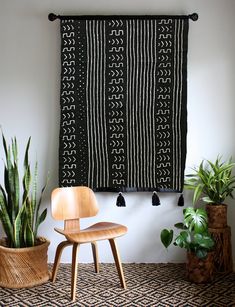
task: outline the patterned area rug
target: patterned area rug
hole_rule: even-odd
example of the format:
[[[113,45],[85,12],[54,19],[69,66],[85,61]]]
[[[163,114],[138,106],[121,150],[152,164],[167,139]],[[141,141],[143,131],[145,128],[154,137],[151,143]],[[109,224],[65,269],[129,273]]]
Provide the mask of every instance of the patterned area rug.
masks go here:
[[[118,276],[114,264],[101,264],[100,273],[96,275],[92,264],[79,264],[79,271],[78,278],[76,303],[70,302],[70,265],[64,263],[60,268],[56,282],[53,284],[49,282],[45,284],[34,288],[28,289],[13,290],[0,288],[0,306],[9,307],[21,307],[32,306],[36,307],[40,306],[44,307],[55,306],[85,306],[93,307],[97,306],[108,307],[137,307],[146,306],[150,307],[154,306],[163,307],[180,306],[189,307],[193,306],[220,307],[228,307],[235,306],[235,273],[224,275],[217,275],[215,279],[212,283],[203,285],[192,284],[185,279],[185,269],[183,264],[123,264],[128,290],[120,289]]]

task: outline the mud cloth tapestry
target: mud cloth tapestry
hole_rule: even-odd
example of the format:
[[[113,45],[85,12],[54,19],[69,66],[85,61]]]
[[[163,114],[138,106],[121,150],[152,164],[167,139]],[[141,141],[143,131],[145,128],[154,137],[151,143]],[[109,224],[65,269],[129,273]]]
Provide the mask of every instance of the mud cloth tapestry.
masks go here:
[[[61,115],[59,161],[59,176],[60,186],[86,185],[97,191],[182,191],[186,153],[187,112],[186,108],[187,96],[187,56],[188,34],[188,18],[183,17],[175,18],[160,16],[83,16],[75,19],[61,19]]]

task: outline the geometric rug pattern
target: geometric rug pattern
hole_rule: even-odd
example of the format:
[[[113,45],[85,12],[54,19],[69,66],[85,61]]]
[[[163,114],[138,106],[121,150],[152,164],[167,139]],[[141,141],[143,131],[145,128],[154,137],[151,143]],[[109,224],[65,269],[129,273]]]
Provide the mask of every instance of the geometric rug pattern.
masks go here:
[[[191,283],[185,279],[185,264],[123,264],[123,267],[127,285],[126,291],[120,287],[118,275],[114,264],[102,264],[100,266],[100,274],[95,274],[93,264],[79,264],[78,273],[76,302],[70,301],[70,291],[71,265],[67,264],[61,264],[58,274],[57,279],[55,283],[48,282],[40,286],[27,289],[12,289],[0,288],[0,307],[58,307],[75,306],[94,307],[98,306],[105,307],[139,307],[143,306],[154,307],[174,307],[178,306],[185,307],[230,307],[235,306],[235,273],[231,273],[226,275],[221,274],[217,274],[214,281],[209,284],[199,285]]]

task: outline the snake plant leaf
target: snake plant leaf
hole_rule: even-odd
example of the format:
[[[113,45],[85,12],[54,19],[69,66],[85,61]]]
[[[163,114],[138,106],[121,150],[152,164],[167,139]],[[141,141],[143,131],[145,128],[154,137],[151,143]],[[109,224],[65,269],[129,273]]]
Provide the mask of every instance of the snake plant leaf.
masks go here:
[[[31,137],[30,139],[29,137],[26,147],[24,161],[24,167],[23,184],[23,190],[24,188],[23,195],[23,202],[25,202],[29,194],[31,182],[31,172],[29,163],[28,158],[29,149]]]
[[[12,247],[25,247],[34,245],[37,235],[37,229],[40,223],[44,221],[48,210],[44,210],[39,217],[39,208],[42,200],[42,196],[37,204],[37,197],[36,193],[37,189],[37,179],[38,165],[36,161],[33,178],[31,175],[31,170],[29,162],[29,150],[31,138],[29,138],[26,146],[23,164],[24,168],[23,178],[21,180],[18,165],[18,146],[16,138],[11,139],[11,146],[8,146],[4,136],[2,133],[2,140],[5,154],[4,177],[4,187],[0,185],[0,219],[7,237],[9,246]],[[23,193],[21,198],[21,189]],[[43,187],[42,192],[44,191],[45,187]]]
[[[22,213],[21,218],[21,226],[19,235],[20,237],[21,243],[21,247],[27,247],[27,245],[25,239],[25,231],[27,223],[27,214],[25,209]]]
[[[31,139],[31,137],[29,137],[26,147],[24,159],[24,166],[25,170],[28,168],[29,164],[28,155],[29,157],[29,150]]]
[[[2,137],[3,147],[5,152],[5,156],[7,156],[8,152],[8,149],[6,148],[8,148],[6,140],[3,133],[2,132]]]
[[[30,189],[31,179],[31,175],[30,166],[28,165],[25,169],[23,180],[23,186],[24,190],[26,193],[27,196],[28,194]]]
[[[164,248],[168,248],[171,243],[173,239],[173,230],[170,230],[164,229],[161,231],[160,237],[162,244],[166,247]]]
[[[25,245],[28,247],[34,246],[35,240],[34,234],[30,225],[29,226],[29,221],[27,221],[25,229],[24,234]]]
[[[47,207],[46,210],[45,208],[39,217],[38,225],[39,225],[45,220],[47,213]]]
[[[10,172],[12,168],[12,163],[11,150],[10,145],[7,150],[7,155],[6,157],[7,167]]]
[[[37,233],[39,225],[44,221],[47,215],[47,207],[41,214],[36,221],[35,226],[35,233]]]
[[[38,168],[38,164],[36,161],[35,165],[33,178],[32,185],[31,203],[32,209],[33,219],[32,217],[31,224],[32,230],[34,231],[36,223],[37,215],[36,217],[37,197],[37,186]]]
[[[11,219],[13,223],[14,223],[17,212],[15,212],[15,195],[14,184],[15,186],[14,179],[14,171],[11,162],[9,162],[8,165],[5,165],[4,174],[4,178],[5,188],[8,196],[8,200],[7,209]]]
[[[41,222],[39,223],[40,220],[39,215],[39,211],[41,204],[42,198],[48,182],[49,178],[49,176],[47,176],[46,182],[41,191],[40,197],[38,202],[36,206],[35,219],[35,224],[34,233],[36,234],[38,230],[39,225]]]
[[[32,230],[33,228],[33,221],[34,217],[32,205],[32,202],[28,196],[26,199],[26,203],[25,201],[26,204],[25,209],[27,216],[27,225],[28,223],[31,228]]]
[[[4,183],[6,192],[8,196],[9,204],[8,202],[9,210],[12,210],[12,192],[11,188],[10,175],[9,176],[10,171],[5,164],[4,171]]]
[[[6,164],[5,168],[9,170],[9,172],[12,167],[11,158],[11,153],[10,146],[7,146],[7,144],[4,136],[2,133],[2,138],[3,144],[5,155],[6,160]]]
[[[12,171],[13,179],[13,190],[14,190],[13,194],[14,200],[13,198],[14,210],[16,216],[19,210],[19,202],[20,194],[19,196],[20,191],[19,182],[19,177],[18,168],[16,164],[14,163]]]
[[[22,219],[22,215],[25,209],[25,203],[20,209],[16,217],[14,224],[14,239],[13,243],[15,248],[19,248],[21,247],[20,236],[20,232]]]
[[[0,195],[2,195],[2,198],[5,204],[7,203],[7,197],[4,189],[0,183]]]
[[[1,191],[0,194],[0,219],[2,223],[3,227],[4,230],[11,245],[14,240],[13,229],[10,217],[6,207],[7,207],[6,204],[4,196]]]
[[[16,165],[17,163],[18,155],[17,142],[15,137],[13,140],[12,138],[12,148],[11,146],[12,150],[13,160]]]
[[[8,216],[11,216],[11,212],[10,212],[8,204],[8,200],[6,192],[3,187],[4,186],[0,185],[0,191],[2,202],[5,206],[6,208],[6,210],[8,214]]]

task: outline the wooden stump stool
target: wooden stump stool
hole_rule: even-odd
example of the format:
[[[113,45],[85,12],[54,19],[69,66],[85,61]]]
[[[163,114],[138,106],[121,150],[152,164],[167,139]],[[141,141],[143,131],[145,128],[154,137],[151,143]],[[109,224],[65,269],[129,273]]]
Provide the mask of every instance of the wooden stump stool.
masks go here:
[[[232,249],[231,244],[231,229],[228,225],[227,227],[219,229],[209,228],[209,232],[210,232],[215,242],[215,255],[214,253],[215,270],[218,272],[228,273],[233,271]]]

